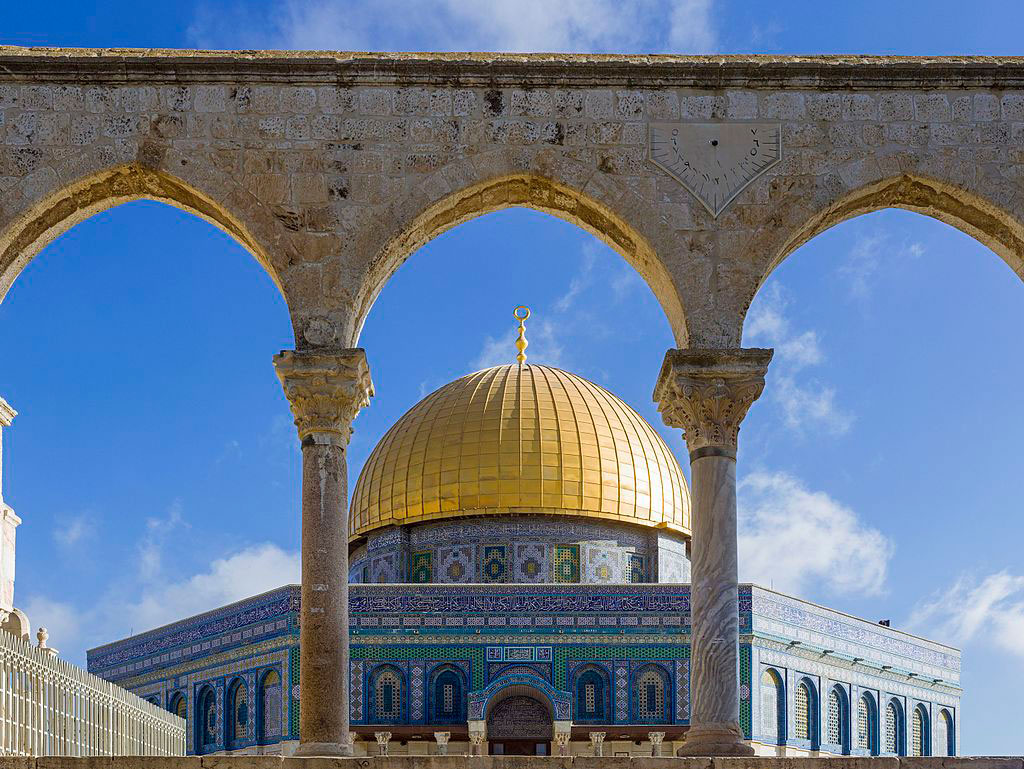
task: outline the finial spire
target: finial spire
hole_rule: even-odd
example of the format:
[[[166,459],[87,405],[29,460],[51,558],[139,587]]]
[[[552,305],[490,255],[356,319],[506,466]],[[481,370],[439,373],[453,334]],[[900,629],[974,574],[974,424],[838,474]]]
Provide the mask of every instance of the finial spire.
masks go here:
[[[519,324],[518,331],[518,337],[515,344],[518,351],[517,358],[518,365],[523,365],[527,358],[525,351],[528,345],[525,335],[525,321],[530,317],[531,313],[530,309],[525,306],[520,306],[515,308],[513,315],[517,319]]]

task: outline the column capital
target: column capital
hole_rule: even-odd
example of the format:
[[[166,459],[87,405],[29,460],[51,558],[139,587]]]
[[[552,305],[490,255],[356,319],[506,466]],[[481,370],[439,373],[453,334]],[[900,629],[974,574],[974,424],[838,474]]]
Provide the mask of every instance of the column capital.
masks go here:
[[[0,427],[9,427],[16,416],[18,412],[13,409],[3,398],[0,398]]]
[[[364,349],[350,348],[331,351],[308,352],[285,350],[274,357],[275,369],[290,404],[300,440],[311,439],[318,443],[332,442],[347,446],[352,430],[351,425],[359,410],[368,405],[374,391]]]
[[[757,348],[733,349],[670,349],[666,354],[653,395],[666,425],[683,428],[692,460],[711,455],[735,457],[740,425],[748,410],[764,389],[764,377],[774,350]]]

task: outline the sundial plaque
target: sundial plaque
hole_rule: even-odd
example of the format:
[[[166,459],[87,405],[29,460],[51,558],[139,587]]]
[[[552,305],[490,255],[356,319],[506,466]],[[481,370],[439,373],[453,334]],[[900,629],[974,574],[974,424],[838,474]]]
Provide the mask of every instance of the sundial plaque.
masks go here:
[[[716,217],[726,208],[731,201],[753,181],[782,159],[781,126],[776,123],[650,123],[649,156],[654,163],[671,175],[685,187]]]

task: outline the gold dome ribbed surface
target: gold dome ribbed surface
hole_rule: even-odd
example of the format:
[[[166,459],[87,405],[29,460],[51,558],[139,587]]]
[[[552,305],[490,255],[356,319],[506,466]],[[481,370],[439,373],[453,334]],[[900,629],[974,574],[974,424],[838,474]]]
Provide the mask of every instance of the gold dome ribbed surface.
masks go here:
[[[372,452],[358,479],[351,504],[350,532],[353,539],[379,527],[485,514],[536,513],[592,517],[690,532],[689,494],[681,468],[662,439],[646,421],[616,396],[579,376],[549,366],[513,364],[489,368],[451,382],[423,399],[392,426]]]

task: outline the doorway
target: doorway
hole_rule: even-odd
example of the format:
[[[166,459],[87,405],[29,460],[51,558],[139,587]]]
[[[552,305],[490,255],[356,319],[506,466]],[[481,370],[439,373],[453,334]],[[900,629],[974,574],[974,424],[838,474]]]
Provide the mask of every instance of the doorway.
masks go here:
[[[547,706],[539,700],[527,695],[514,695],[506,698],[495,705],[487,716],[487,732],[490,755],[541,756],[550,755],[550,748],[553,737],[553,725],[552,716]]]

